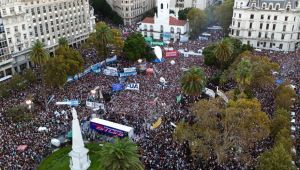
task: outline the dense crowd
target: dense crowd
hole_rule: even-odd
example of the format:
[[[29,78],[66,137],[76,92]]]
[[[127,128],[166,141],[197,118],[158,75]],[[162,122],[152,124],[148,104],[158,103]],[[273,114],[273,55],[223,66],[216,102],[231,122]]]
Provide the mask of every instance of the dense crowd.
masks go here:
[[[139,91],[131,91],[127,90],[118,92],[112,92],[111,87],[113,83],[119,83],[118,78],[104,75],[91,73],[77,80],[67,84],[62,89],[47,89],[47,96],[54,95],[54,100],[49,103],[49,111],[46,112],[42,102],[41,87],[38,83],[32,85],[24,91],[20,92],[15,92],[8,98],[4,99],[0,99],[1,110],[0,115],[0,167],[6,169],[35,169],[43,158],[51,153],[52,149],[50,140],[61,135],[65,135],[71,128],[71,115],[68,106],[56,106],[55,101],[62,101],[66,99],[77,99],[81,101],[80,105],[76,108],[82,123],[88,121],[92,114],[98,113],[84,106],[85,101],[90,95],[90,91],[98,85],[102,90],[102,92],[109,95],[110,99],[105,102],[105,106],[106,112],[99,117],[133,127],[136,135],[135,140],[140,147],[141,159],[147,169],[159,170],[172,169],[236,169],[249,168],[249,165],[243,165],[238,162],[233,160],[221,165],[216,163],[215,158],[211,158],[210,162],[204,166],[199,160],[193,160],[190,153],[188,143],[179,143],[173,140],[172,133],[175,129],[173,125],[183,119],[188,120],[192,119],[188,102],[177,103],[176,98],[181,92],[179,81],[184,69],[197,65],[203,67],[208,78],[218,70],[204,66],[202,57],[191,56],[171,59],[166,59],[166,61],[161,63],[155,63],[144,62],[148,68],[153,68],[155,74],[140,74],[128,77],[126,83],[139,83],[140,87]],[[300,62],[298,52],[286,54],[282,53],[275,53],[263,52],[273,60],[281,64],[280,78],[289,79],[295,84],[299,84],[300,71],[299,66]],[[10,108],[24,102],[29,95],[33,95],[33,109],[35,114],[34,119],[28,122],[14,123],[3,115]],[[212,34],[212,38],[207,41],[194,40],[187,43],[171,43],[170,46],[177,50],[180,49],[197,52],[213,40],[218,39],[220,34]],[[270,114],[274,111],[273,96],[274,87],[269,90],[257,91],[256,95],[261,102],[264,111]],[[81,52],[88,66],[100,61],[98,61],[95,50],[82,50]],[[270,142],[268,139],[258,144],[254,151],[255,157],[266,148],[268,148]],[[98,140],[103,138],[86,128],[84,129],[84,138],[91,140]],[[140,63],[130,63],[120,60],[118,65],[119,69],[130,66],[139,67]],[[151,129],[151,124],[155,122],[158,118],[162,118],[162,123],[157,129]],[[131,32],[135,31],[135,27],[121,27],[123,33]],[[296,147],[300,150],[299,131],[294,135],[297,135]],[[27,145],[26,150],[18,151],[17,149],[19,145]],[[300,107],[298,102],[293,110],[299,113]],[[47,131],[39,132],[38,127],[47,127]],[[162,76],[167,81],[164,85],[159,81]],[[232,85],[221,87],[226,92]],[[298,128],[300,122],[300,118],[298,115],[296,123]],[[175,64],[171,64],[171,60],[175,60]],[[297,89],[298,97],[300,93]]]

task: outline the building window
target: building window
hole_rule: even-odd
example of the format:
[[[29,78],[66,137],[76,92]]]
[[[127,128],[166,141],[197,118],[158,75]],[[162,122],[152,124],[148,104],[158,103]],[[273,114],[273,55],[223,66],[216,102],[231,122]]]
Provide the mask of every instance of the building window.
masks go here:
[[[285,36],[285,34],[282,34],[281,39],[282,40],[284,40]]]
[[[273,30],[277,29],[276,28],[276,24],[273,24]]]
[[[286,31],[286,25],[283,25],[283,31]]]
[[[163,9],[163,3],[161,3],[161,9]]]
[[[283,44],[280,44],[279,47],[279,49],[282,49],[283,48]]]
[[[254,19],[254,14],[251,14],[250,17],[250,19]]]
[[[269,24],[266,24],[266,30],[270,29],[269,28]]]
[[[261,19],[264,19],[264,15],[261,15]]]
[[[249,28],[252,29],[252,27],[253,23],[250,23]]]
[[[279,10],[280,6],[280,4],[276,4],[276,10]]]
[[[238,28],[240,28],[240,22],[238,22]]]
[[[265,38],[268,38],[268,33],[265,33]]]
[[[258,38],[261,38],[261,32],[258,33]]]
[[[270,20],[271,16],[269,14],[267,19]]]
[[[274,39],[274,33],[271,34],[271,39]]]
[[[285,16],[285,21],[288,21],[288,16]]]
[[[238,30],[237,29],[236,36],[239,36],[240,31]]]
[[[274,16],[274,20],[277,20],[277,16]]]
[[[260,29],[264,28],[263,27],[263,23],[260,23]]]
[[[251,31],[248,32],[248,37],[251,37]]]
[[[239,18],[241,18],[242,14],[239,14]]]

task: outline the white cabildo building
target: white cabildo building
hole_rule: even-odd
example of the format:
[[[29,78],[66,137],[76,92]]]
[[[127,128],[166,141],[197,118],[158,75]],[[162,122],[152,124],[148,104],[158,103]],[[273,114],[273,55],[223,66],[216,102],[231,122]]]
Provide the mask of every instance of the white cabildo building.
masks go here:
[[[236,38],[240,39],[244,44],[249,44],[255,48],[280,51],[293,51],[297,49],[300,41],[300,14],[299,16],[300,9],[299,2],[295,0],[236,0],[234,5],[232,23],[230,27],[231,31],[230,36]]]
[[[171,40],[178,41],[176,40],[187,39],[188,35],[189,25],[187,21],[177,19],[174,15],[170,15],[169,7],[170,1],[171,0],[157,0],[157,12],[154,17],[147,17],[142,21],[140,26],[139,27],[141,32],[143,36],[147,37],[151,37],[154,39],[167,40],[165,41]]]
[[[89,37],[89,34],[95,31],[95,20],[93,8],[90,5],[88,0],[0,0],[0,78],[10,75],[16,72],[20,72],[24,69],[29,67],[29,58],[28,54],[33,43],[37,40],[39,40],[44,43],[48,51],[52,52],[58,44],[58,39],[62,37],[66,37],[70,45],[75,45],[79,44]]]

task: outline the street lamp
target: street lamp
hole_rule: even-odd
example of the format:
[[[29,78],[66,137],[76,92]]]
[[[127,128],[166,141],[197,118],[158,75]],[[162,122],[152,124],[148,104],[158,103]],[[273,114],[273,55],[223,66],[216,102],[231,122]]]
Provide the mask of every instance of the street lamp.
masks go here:
[[[28,109],[30,110],[31,113],[32,101],[29,99],[25,101],[26,105],[28,105]]]
[[[141,64],[143,60],[142,59],[138,59],[138,63]]]

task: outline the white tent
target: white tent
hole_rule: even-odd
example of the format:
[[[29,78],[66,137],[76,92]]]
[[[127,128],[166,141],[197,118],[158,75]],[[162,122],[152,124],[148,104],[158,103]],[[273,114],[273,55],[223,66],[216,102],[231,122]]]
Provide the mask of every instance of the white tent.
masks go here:
[[[57,147],[61,146],[60,145],[60,141],[58,139],[54,138],[52,139],[51,140],[51,144]]]
[[[154,46],[153,49],[154,47],[154,52],[156,56],[158,59],[159,60],[161,61],[162,59],[162,51],[160,47],[158,46]]]

